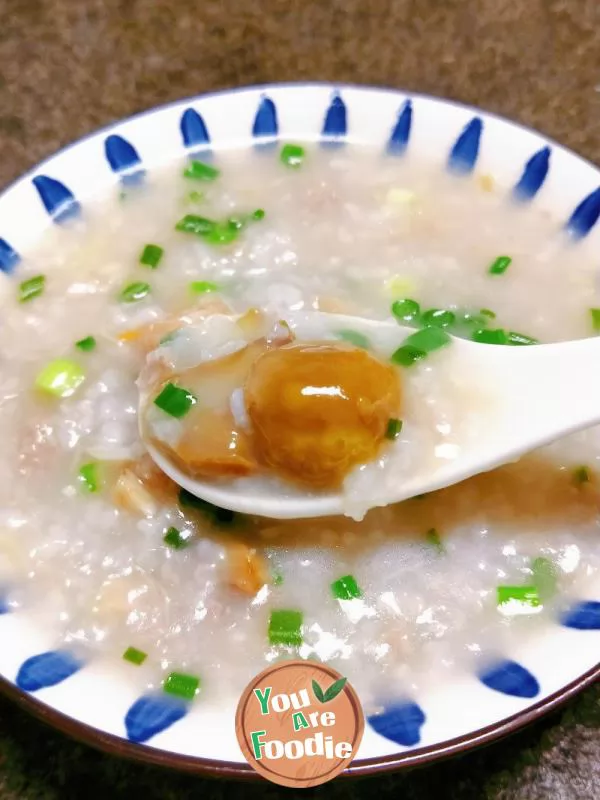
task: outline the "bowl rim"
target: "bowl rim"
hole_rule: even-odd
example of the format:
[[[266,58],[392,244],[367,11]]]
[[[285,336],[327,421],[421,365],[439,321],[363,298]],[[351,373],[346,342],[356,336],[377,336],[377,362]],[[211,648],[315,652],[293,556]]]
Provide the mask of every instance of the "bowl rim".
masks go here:
[[[83,743],[107,754],[133,761],[213,778],[225,778],[249,781],[265,781],[248,763],[193,756],[133,742],[123,737],[103,731],[58,710],[17,686],[0,674],[0,693],[26,712],[76,741]],[[57,157],[76,148],[90,139],[110,132],[124,123],[149,117],[158,112],[191,106],[204,99],[259,91],[266,94],[270,91],[300,88],[327,88],[334,92],[349,90],[391,94],[402,98],[427,100],[506,123],[515,129],[542,137],[547,144],[576,158],[597,174],[599,166],[539,130],[496,113],[461,101],[402,88],[350,82],[314,81],[286,81],[236,86],[184,97],[145,109],[128,116],[116,119],[64,145],[0,188],[0,197],[39,173]],[[536,703],[485,727],[479,728],[457,737],[424,747],[407,749],[401,752],[357,760],[341,773],[342,778],[371,776],[404,768],[423,766],[490,744],[518,731],[558,708],[600,679],[600,661],[595,666]]]

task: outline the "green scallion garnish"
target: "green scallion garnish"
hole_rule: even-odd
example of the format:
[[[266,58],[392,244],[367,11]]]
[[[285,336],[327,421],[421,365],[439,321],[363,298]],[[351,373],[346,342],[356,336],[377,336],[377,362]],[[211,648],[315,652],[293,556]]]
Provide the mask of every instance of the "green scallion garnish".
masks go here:
[[[508,256],[498,256],[489,268],[489,274],[496,275],[504,274],[512,262],[512,258]]]
[[[402,428],[403,424],[402,420],[395,418],[390,418],[388,421],[386,430],[385,437],[390,440],[395,440],[400,435]]]
[[[391,359],[393,363],[402,366],[407,367],[424,358],[430,353],[446,346],[451,342],[451,338],[443,329],[435,327],[424,328],[407,337],[403,343],[392,355]]]
[[[99,491],[101,485],[101,481],[99,471],[99,464],[96,462],[90,462],[80,466],[78,473],[78,480],[85,492],[94,493]]]
[[[505,330],[501,329],[478,329],[473,332],[471,337],[474,342],[493,345],[507,345],[509,342],[508,336]]]
[[[150,293],[151,289],[150,284],[143,282],[135,282],[124,287],[120,294],[120,300],[127,303],[136,302],[144,298]]]
[[[161,246],[153,244],[146,244],[140,256],[139,260],[141,264],[154,269],[158,266],[164,254],[164,250]]]
[[[437,550],[440,554],[445,552],[445,548],[439,533],[436,528],[431,528],[426,532],[425,537],[428,544]]]
[[[264,209],[257,209],[251,214],[251,218],[256,221],[260,221],[264,219],[265,217],[265,213]]]
[[[137,666],[142,665],[146,660],[148,654],[134,647],[128,647],[123,654],[122,658],[127,661]]]
[[[194,281],[189,284],[189,290],[194,294],[203,294],[207,293],[218,292],[220,289],[218,284],[214,282],[210,281]]]
[[[192,214],[188,214],[178,221],[175,227],[176,230],[201,236],[205,236],[212,232],[217,223],[214,221],[207,218]]]
[[[573,479],[575,484],[579,486],[590,482],[590,472],[587,466],[582,465],[576,468],[573,473]]]
[[[353,575],[346,575],[333,582],[331,585],[331,590],[334,598],[341,600],[347,600],[362,598],[362,592],[359,587],[357,582]]]
[[[422,313],[419,323],[425,327],[432,326],[443,328],[448,327],[454,324],[456,318],[454,313],[451,311],[443,309],[430,309]]]
[[[516,603],[534,608],[540,606],[541,602],[536,585],[513,586],[507,585],[499,585],[497,588],[497,605],[500,606],[510,603]]]
[[[169,547],[177,550],[185,548],[189,543],[189,539],[182,536],[181,532],[176,527],[170,527],[165,534],[163,538],[164,543]]]
[[[531,564],[532,576],[532,581],[537,590],[540,600],[548,599],[556,593],[557,583],[557,569],[555,564],[547,558],[543,557],[536,557]]]
[[[600,308],[590,308],[590,312],[593,330],[600,333]]]
[[[305,157],[305,151],[302,146],[291,144],[286,144],[281,148],[280,155],[280,161],[288,167],[297,168],[301,166]]]
[[[217,222],[212,230],[208,234],[203,235],[203,239],[210,244],[221,245],[225,245],[233,242],[238,238],[239,233],[243,226],[241,224],[238,228],[237,221],[228,220],[225,223]]]
[[[418,318],[420,314],[420,307],[419,303],[409,298],[405,298],[397,300],[392,304],[391,311],[398,321],[403,322],[415,322]]]
[[[197,160],[192,160],[189,165],[185,168],[183,173],[184,177],[202,181],[214,181],[219,177],[220,171],[212,166]]]
[[[272,578],[272,584],[273,586],[277,586],[282,585],[284,581],[284,577],[282,573],[278,571],[273,573]]]
[[[85,371],[75,362],[65,359],[57,359],[47,364],[36,377],[35,382],[36,387],[44,391],[57,397],[63,398],[71,396],[85,380]]]
[[[371,344],[368,338],[363,334],[357,331],[349,329],[344,329],[335,331],[335,335],[341,339],[357,347],[364,349],[370,349]]]
[[[187,198],[189,202],[194,203],[201,203],[204,199],[204,194],[196,190],[192,190],[188,195]]]
[[[509,331],[507,335],[507,344],[515,346],[522,346],[539,344],[538,340],[532,337],[513,331]]]
[[[95,338],[92,336],[88,336],[76,342],[75,345],[77,348],[85,352],[91,351],[95,348],[97,343]]]
[[[268,631],[269,640],[272,645],[301,646],[303,639],[302,631],[303,621],[303,615],[301,611],[293,610],[282,610],[280,609],[271,611],[269,622]]]
[[[197,402],[197,398],[190,392],[186,389],[177,386],[172,383],[167,383],[163,388],[159,394],[154,400],[154,404],[166,413],[175,418],[181,418],[185,416]]]
[[[486,308],[482,308],[479,313],[484,316],[489,318],[490,319],[495,319],[496,317],[496,313],[491,310]]]
[[[22,303],[27,302],[42,294],[45,288],[45,275],[38,275],[22,282],[19,286],[19,301]]]
[[[163,690],[167,693],[188,700],[193,700],[200,687],[200,680],[198,677],[183,673],[171,672],[163,683]]]

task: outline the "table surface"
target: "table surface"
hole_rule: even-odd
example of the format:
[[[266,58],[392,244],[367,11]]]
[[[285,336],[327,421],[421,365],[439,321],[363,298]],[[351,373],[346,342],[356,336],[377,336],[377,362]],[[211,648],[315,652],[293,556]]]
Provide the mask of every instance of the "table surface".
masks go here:
[[[257,0],[253,3],[177,0],[0,0],[0,185],[4,185],[60,147],[98,127],[157,104],[214,89],[269,81],[322,80],[386,85],[453,98],[489,109],[534,127],[600,164],[600,3],[596,0],[441,0]],[[597,685],[545,720],[499,744],[428,769],[356,781],[339,780],[314,792],[321,795],[360,798],[376,791],[381,798],[483,800],[591,800],[600,796],[600,689]],[[0,698],[0,800],[124,799],[167,800],[209,795],[216,799],[233,792],[242,797],[274,797],[282,793],[276,787],[208,781],[119,761],[68,740]]]

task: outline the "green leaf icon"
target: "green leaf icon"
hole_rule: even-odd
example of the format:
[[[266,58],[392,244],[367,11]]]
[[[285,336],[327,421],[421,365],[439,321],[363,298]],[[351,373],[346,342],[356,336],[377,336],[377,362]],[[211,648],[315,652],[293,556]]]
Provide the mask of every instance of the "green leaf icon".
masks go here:
[[[347,677],[342,677],[334,682],[325,692],[323,702],[328,702],[332,700],[343,690],[345,685],[347,681]]]
[[[314,678],[312,681],[312,688],[316,698],[322,703],[326,702],[325,700],[325,696],[320,686]]]

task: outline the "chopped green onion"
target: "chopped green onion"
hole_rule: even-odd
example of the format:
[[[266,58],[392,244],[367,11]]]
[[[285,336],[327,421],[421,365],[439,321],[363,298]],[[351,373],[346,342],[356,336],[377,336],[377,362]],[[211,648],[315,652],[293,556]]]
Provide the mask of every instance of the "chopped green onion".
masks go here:
[[[186,215],[176,224],[175,229],[182,232],[191,233],[202,236],[205,236],[213,231],[217,223],[214,221],[197,215],[189,214]]]
[[[164,682],[163,687],[164,692],[188,700],[193,700],[200,686],[200,679],[196,676],[175,672],[171,672]]]
[[[512,262],[512,258],[508,256],[498,256],[489,268],[489,274],[495,275],[499,275],[504,273],[508,268]]]
[[[426,311],[421,315],[420,322],[423,326],[434,326],[443,328],[448,327],[454,324],[456,318],[454,313],[451,311],[443,309],[431,309]]]
[[[123,659],[137,666],[142,665],[146,661],[147,657],[146,653],[133,647],[128,647],[123,654]]]
[[[500,606],[509,603],[515,602],[532,607],[539,607],[541,603],[537,588],[535,585],[516,586],[502,585],[497,586],[497,605]]]
[[[280,151],[280,161],[285,165],[289,167],[297,168],[301,166],[305,157],[305,151],[302,146],[291,144],[285,144]]]
[[[496,317],[496,313],[491,310],[486,308],[482,308],[481,310],[480,308],[480,314],[491,319],[495,319]]]
[[[531,568],[533,575],[533,584],[536,588],[541,599],[547,599],[551,597],[556,593],[557,583],[557,569],[554,563],[549,559],[542,557],[536,557],[531,564]]]
[[[143,282],[135,282],[128,285],[121,291],[120,296],[121,301],[129,303],[138,301],[144,298],[150,293],[151,289],[150,284]]]
[[[194,281],[189,284],[189,288],[192,293],[197,294],[201,294],[215,292],[219,292],[219,286],[217,283],[210,281]]]
[[[402,345],[393,353],[391,358],[392,362],[400,366],[409,367],[417,361],[423,359],[430,353],[446,346],[451,342],[451,337],[441,328],[433,327],[424,328],[407,337]]]
[[[85,352],[91,351],[95,348],[97,343],[95,338],[92,336],[88,336],[80,340],[75,343],[76,347]]]
[[[45,288],[45,275],[38,275],[22,282],[19,287],[19,301],[22,303],[29,301],[42,294]]]
[[[346,575],[335,581],[331,585],[331,590],[334,598],[341,600],[348,600],[362,598],[362,593],[353,575]]]
[[[395,418],[389,418],[387,426],[385,436],[387,439],[394,440],[399,436],[403,426],[402,420]]]
[[[428,544],[436,549],[440,554],[445,552],[445,548],[439,533],[436,528],[431,528],[426,532],[425,537]]]
[[[94,493],[98,491],[100,487],[101,481],[99,473],[99,464],[96,462],[90,462],[81,466],[78,473],[78,479],[84,490],[91,493]]]
[[[588,467],[583,465],[578,467],[574,470],[573,477],[574,481],[576,485],[581,485],[590,482],[590,473]]]
[[[484,329],[480,329],[474,331],[471,337],[473,341],[480,343],[492,345],[506,345],[510,342],[507,333],[502,329],[496,329],[490,330]]]
[[[600,332],[600,308],[591,308],[590,311],[592,322],[592,327],[595,332]]]
[[[527,336],[527,335],[512,331],[508,332],[508,345],[519,346],[532,345],[539,344],[538,340],[532,337]]]
[[[265,213],[264,209],[257,209],[251,214],[251,218],[256,221],[259,221],[264,219],[265,217]]]
[[[189,540],[185,537],[183,537],[180,531],[174,527],[170,527],[163,538],[164,543],[169,547],[176,550],[185,548],[189,544]]]
[[[198,398],[186,389],[183,389],[173,383],[167,383],[158,396],[154,398],[154,405],[159,407],[163,411],[176,419],[180,419],[186,415],[193,406],[198,402]]]
[[[71,396],[85,380],[85,371],[76,363],[66,359],[57,359],[47,364],[37,376],[35,380],[35,384],[38,388],[55,396],[63,398]]]
[[[236,513],[229,509],[222,508],[214,505],[196,496],[182,488],[179,492],[178,499],[179,503],[183,508],[187,507],[202,511],[215,521],[219,523],[229,523],[233,521]]]
[[[370,349],[371,344],[368,338],[363,334],[357,331],[350,329],[345,329],[341,330],[335,331],[335,335],[339,338],[357,347],[364,349]]]
[[[284,581],[283,573],[279,572],[275,572],[272,577],[272,585],[277,586],[282,585]]]
[[[405,298],[394,301],[391,308],[393,314],[399,321],[406,322],[412,322],[416,321],[420,313],[420,307],[419,303],[409,298]]]
[[[192,203],[201,203],[204,199],[204,194],[196,190],[195,190],[188,193],[187,199]]]
[[[164,250],[161,246],[153,244],[147,244],[142,252],[139,259],[141,264],[155,269],[159,264],[164,254]]]
[[[203,236],[204,240],[210,244],[221,245],[225,245],[231,243],[237,239],[242,226],[238,228],[236,223],[233,221],[228,221],[224,223],[220,222],[216,223],[213,229],[208,233]]]
[[[204,181],[213,181],[220,176],[220,171],[214,167],[193,159],[183,172],[184,177]]]
[[[303,622],[303,616],[302,612],[295,610],[282,610],[281,609],[271,611],[268,629],[269,642],[273,645],[300,646],[303,640],[302,630]]]

